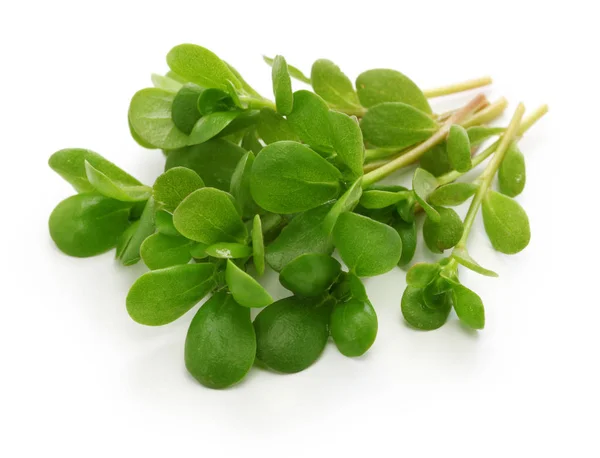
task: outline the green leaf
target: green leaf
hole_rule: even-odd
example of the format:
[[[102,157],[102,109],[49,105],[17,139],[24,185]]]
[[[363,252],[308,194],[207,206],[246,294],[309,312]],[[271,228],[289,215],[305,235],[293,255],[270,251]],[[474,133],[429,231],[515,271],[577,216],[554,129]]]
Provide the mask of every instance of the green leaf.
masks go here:
[[[180,236],[175,237],[166,235],[160,233],[156,233],[146,238],[141,245],[140,250],[141,257],[145,265],[152,270],[161,269],[177,265],[187,264],[191,259],[190,249],[195,243],[192,241]]]
[[[480,186],[473,183],[449,183],[434,190],[429,196],[428,200],[432,205],[441,206],[456,206],[461,204],[474,195]]]
[[[191,82],[182,87],[176,94],[172,103],[171,113],[171,117],[174,124],[178,129],[188,135],[190,134],[194,126],[200,118],[201,114],[198,108],[198,102],[204,90]]]
[[[359,276],[371,276],[380,275],[390,270],[398,264],[401,255],[402,247],[401,240],[397,232],[389,226],[361,215],[347,212],[340,215],[333,231],[334,244],[350,271]]]
[[[452,298],[451,291],[452,285],[457,282],[455,280],[450,281],[440,275],[436,278],[423,289],[423,299],[426,306],[433,309],[442,309],[446,306],[452,304]]]
[[[214,112],[200,118],[191,131],[187,144],[190,145],[194,145],[203,143],[215,137],[219,134],[237,118],[243,113],[239,111],[225,111],[223,112]]]
[[[314,62],[311,71],[311,82],[315,93],[322,97],[325,101],[338,108],[353,109],[361,109],[360,103],[357,95],[349,78],[333,62],[326,59],[320,59]]]
[[[226,64],[217,56],[206,48],[191,44],[181,44],[171,49],[167,56],[167,63],[170,69],[187,80],[205,88],[218,88],[224,90],[228,89],[226,83],[228,79],[238,88],[243,87],[236,77]]]
[[[284,56],[277,55],[272,63],[272,77],[273,91],[278,112],[285,115],[289,114],[292,110],[293,104],[293,97],[291,81],[286,62]]]
[[[151,80],[154,86],[154,87],[166,90],[175,93],[181,89],[182,83],[166,75],[152,74],[151,76]]]
[[[287,66],[288,70],[290,76],[298,80],[311,85],[311,79],[306,76],[297,68],[288,64]],[[272,66],[274,62],[274,59],[263,55],[263,59],[268,65]]]
[[[369,109],[362,119],[360,124],[365,139],[369,144],[379,147],[405,148],[426,140],[430,137],[439,129],[439,125],[427,114],[409,105],[398,102],[388,102],[376,105]]]
[[[227,259],[231,259],[248,258],[252,253],[252,248],[247,245],[235,243],[219,242],[220,243],[213,244],[205,248],[205,252],[210,256],[217,258]]]
[[[126,266],[132,265],[138,262],[141,256],[140,252],[141,246],[145,239],[154,233],[156,228],[155,221],[155,204],[153,198],[150,198],[146,203],[135,232],[132,235],[119,257],[121,263]]]
[[[115,246],[121,235],[129,227],[129,215],[131,204],[119,201],[95,194],[79,194],[68,198],[59,203],[52,212],[49,219],[49,229],[51,237],[59,249],[67,255],[78,257],[88,257],[97,255],[109,250]]]
[[[485,230],[493,246],[496,250],[506,254],[515,254],[523,250],[529,243],[531,235],[530,230],[529,221],[526,213],[518,203],[509,197],[494,191],[489,190],[483,200],[482,208],[482,212]]]
[[[401,219],[406,222],[411,223],[415,221],[415,212],[417,204],[414,191],[410,197],[405,200],[401,200],[396,206],[396,210]]]
[[[490,127],[484,126],[472,126],[467,129],[467,132],[471,146],[478,146],[490,137],[499,135],[505,132],[505,128]]]
[[[520,194],[524,189],[526,181],[526,175],[525,160],[523,155],[514,141],[506,152],[498,171],[498,181],[500,192],[510,197],[514,197]]]
[[[252,128],[247,130],[243,137],[241,145],[244,150],[253,152],[254,154],[258,154],[262,150],[263,146],[260,142],[258,138],[257,130],[256,128]]]
[[[438,177],[452,171],[452,167],[449,160],[446,147],[446,143],[442,142],[426,151],[421,157],[419,166],[433,175]]]
[[[332,203],[328,203],[295,216],[281,232],[279,236],[270,244],[266,247],[266,259],[269,265],[276,271],[281,271],[285,265],[300,255],[307,253],[316,253],[331,254],[334,248],[331,239],[330,235],[324,228],[324,220],[332,207]]]
[[[427,100],[423,93],[415,83],[407,77],[398,71],[387,69],[375,69],[366,71],[359,75],[356,81],[356,86],[358,95],[360,102],[364,107],[369,108],[384,102],[401,102],[412,106],[426,113],[431,114],[431,109]]]
[[[403,294],[401,302],[401,308],[403,316],[408,323],[415,328],[422,330],[432,330],[437,329],[443,325],[447,320],[450,311],[453,304],[449,301],[444,301],[440,307],[431,308],[426,305],[423,298],[423,290],[418,288],[407,286]]]
[[[190,252],[191,256],[195,259],[204,259],[208,257],[208,255],[206,252],[206,248],[208,248],[208,245],[200,243],[197,243],[190,248]]]
[[[89,182],[86,171],[85,163],[87,162],[100,172],[110,179],[129,186],[138,186],[143,185],[139,181],[100,155],[90,150],[75,148],[59,150],[50,157],[48,163],[51,168],[75,188],[75,190],[81,193],[95,192],[95,187]]]
[[[416,222],[406,222],[402,220],[395,220],[391,226],[398,232],[402,242],[402,253],[398,265],[401,267],[407,265],[413,258],[416,250],[417,242],[417,237]]]
[[[176,237],[182,235],[175,229],[173,222],[173,214],[163,210],[158,210],[155,214],[155,224],[157,232],[164,235]]]
[[[294,103],[292,111],[287,116],[288,123],[302,141],[319,151],[329,152],[333,151],[331,128],[329,120],[329,109],[324,100],[312,92],[304,90],[294,92]]]
[[[124,251],[127,247],[139,227],[140,221],[138,220],[130,224],[127,228],[121,235],[118,239],[116,247],[116,251],[115,255],[116,259],[120,259]]]
[[[441,253],[445,250],[454,247],[460,241],[464,229],[462,221],[458,214],[454,210],[443,207],[434,207],[440,217],[439,221],[435,222],[427,215],[423,227],[423,235],[425,243],[430,250],[435,253]]]
[[[374,342],[376,338],[378,327],[378,322],[376,313],[372,305],[368,302],[354,299],[344,303],[339,303],[335,305],[331,316],[331,334],[338,349],[343,355],[350,357],[360,356],[367,352]]]
[[[204,183],[197,173],[189,168],[181,167],[174,167],[161,174],[156,180],[153,187],[153,196],[157,204],[160,208],[172,213],[182,200],[194,191],[204,187]]]
[[[206,116],[216,112],[220,112],[229,111],[236,108],[236,105],[229,93],[220,89],[211,88],[209,89],[205,89],[197,100],[197,109],[202,116]]]
[[[257,359],[273,370],[284,373],[295,373],[306,369],[317,360],[325,348],[329,335],[328,326],[329,322],[330,308],[326,306],[319,306],[318,300],[293,296],[275,302],[258,314],[254,322],[257,341]]]
[[[334,286],[330,291],[330,294],[339,302],[346,302],[350,300],[357,300],[361,302],[370,302],[363,284],[359,277],[349,272],[341,272]]]
[[[215,265],[211,263],[202,263],[198,264],[185,264],[147,272],[137,279],[130,289],[126,300],[127,310],[132,319],[141,324],[152,326],[164,325],[174,321],[186,313],[217,285],[214,278],[215,272]]]
[[[284,117],[272,110],[264,107],[260,112],[258,124],[257,128],[259,135],[267,145],[273,143],[287,140],[300,142],[300,139],[292,129],[288,122]]]
[[[433,175],[421,168],[417,168],[414,173],[412,182],[414,195],[417,201],[424,210],[429,218],[434,222],[440,222],[440,216],[437,210],[427,203],[429,197],[438,186],[438,181]]]
[[[368,189],[363,192],[360,201],[361,206],[368,209],[382,209],[396,204],[401,201],[409,198],[412,193],[408,190],[396,191],[389,191],[381,189]]]
[[[409,286],[417,288],[424,288],[434,280],[439,274],[441,267],[438,263],[427,263],[421,262],[412,266],[411,269],[407,272],[406,281]]]
[[[453,169],[463,173],[471,169],[471,147],[467,131],[460,125],[455,124],[450,127],[446,142],[448,157]]]
[[[251,216],[261,211],[252,198],[250,187],[251,172],[255,157],[252,152],[248,152],[239,162],[232,176],[231,182],[230,193],[235,199],[242,211],[242,216],[246,219],[253,217]]]
[[[224,292],[219,292],[214,295],[199,309],[191,323],[185,340],[185,365],[190,374],[202,384],[210,388],[221,389],[234,385],[243,379],[252,367],[256,353],[256,336],[251,322],[250,311],[236,303],[232,296]]]
[[[340,214],[344,212],[352,211],[358,203],[362,194],[362,177],[359,177],[344,193],[335,203],[325,218],[323,225],[324,228],[327,233],[331,233],[335,225]]]
[[[130,134],[136,143],[144,148],[149,149],[157,149],[159,148],[155,146],[146,141],[140,137],[140,136],[134,129],[130,119],[128,117],[128,124],[130,132]]]
[[[361,130],[358,122],[355,117],[351,117],[335,111],[329,111],[329,122],[331,126],[332,143],[337,156],[350,170],[354,176],[363,176],[364,151],[364,143]]]
[[[253,262],[257,272],[259,276],[263,276],[265,269],[265,251],[261,220],[260,215],[256,214],[253,220],[253,226],[251,235],[252,241],[252,250]]]
[[[456,260],[460,264],[468,268],[473,271],[486,276],[493,277],[498,277],[497,273],[490,270],[484,268],[475,261],[470,255],[466,249],[457,247],[452,251],[452,258]]]
[[[245,243],[248,235],[246,228],[229,194],[214,188],[201,188],[188,195],[175,210],[173,221],[176,228],[181,234],[190,239],[209,245],[219,242],[230,242]]]
[[[454,308],[460,320],[468,326],[474,329],[483,329],[485,324],[485,313],[483,304],[481,298],[473,291],[458,283],[452,285],[453,300]]]
[[[194,170],[202,179],[206,186],[216,188],[225,191],[229,191],[231,179],[233,173],[238,163],[245,153],[245,151],[237,145],[222,139],[214,139],[199,145],[196,145],[174,151],[170,151],[165,164],[165,171],[175,167],[185,167]]]
[[[280,283],[287,289],[293,292],[296,296],[315,297],[320,295],[327,291],[335,281],[341,272],[341,266],[339,262],[330,256],[325,254],[309,253],[300,256],[288,263],[281,271],[279,277]]]
[[[294,142],[286,141],[271,144],[265,147],[257,156],[252,168],[251,185],[252,196],[258,205],[268,211],[276,213],[298,213],[316,207],[338,196],[341,188],[340,184],[341,174],[333,165],[306,146]]]
[[[252,277],[237,266],[230,260],[228,260],[225,276],[226,282],[229,289],[235,300],[242,306],[256,308],[264,307],[272,303],[273,299],[265,289]]]
[[[150,187],[142,185],[130,185],[111,180],[110,178],[93,167],[87,160],[85,164],[86,173],[88,181],[92,184],[97,192],[107,197],[126,202],[134,202],[145,201],[150,197],[152,190]]]
[[[139,91],[134,95],[130,103],[128,117],[133,129],[142,141],[157,148],[168,150],[180,148],[188,144],[188,136],[177,128],[173,122],[172,117],[172,107],[175,95],[171,92],[156,88],[147,88]]]

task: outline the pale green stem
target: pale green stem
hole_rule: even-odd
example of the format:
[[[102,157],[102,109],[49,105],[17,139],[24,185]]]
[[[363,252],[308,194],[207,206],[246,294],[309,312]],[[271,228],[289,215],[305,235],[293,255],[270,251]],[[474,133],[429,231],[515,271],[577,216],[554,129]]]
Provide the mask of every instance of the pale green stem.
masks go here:
[[[492,78],[488,76],[483,77],[449,85],[431,89],[423,91],[424,95],[428,98],[432,98],[441,96],[448,95],[473,89],[489,85],[492,83]]]
[[[472,161],[472,166],[470,170],[463,173],[455,171],[452,171],[438,177],[438,182],[439,186],[445,185],[454,181],[463,175],[476,167],[496,151],[501,141],[499,140],[495,142],[481,153],[475,156]],[[542,105],[535,110],[523,120],[519,127],[517,137],[521,137],[543,116],[548,112],[548,105]]]
[[[409,150],[401,156],[364,175],[362,185],[363,189],[388,176],[395,171],[419,160],[424,153],[444,140],[453,124],[461,123],[465,119],[473,112],[477,109],[485,98],[481,93],[465,106],[452,115],[429,139]]]
[[[360,118],[364,116],[368,110],[365,108],[361,106],[355,106],[352,108],[347,107],[345,108],[337,107],[333,105],[329,104],[328,103],[329,108],[335,111],[337,111],[345,114],[349,116],[355,116],[358,118]]]
[[[486,124],[496,119],[503,113],[507,106],[508,102],[506,98],[503,97],[476,113],[464,122],[462,125],[465,128]]]
[[[507,129],[500,139],[499,144],[492,159],[479,178],[480,184],[478,189],[472,201],[464,221],[464,228],[462,236],[455,249],[466,248],[468,237],[478,211],[485,196],[490,186],[494,176],[500,165],[510,145],[518,136],[520,129],[521,120],[524,113],[525,109],[523,104],[519,104],[515,112]]]

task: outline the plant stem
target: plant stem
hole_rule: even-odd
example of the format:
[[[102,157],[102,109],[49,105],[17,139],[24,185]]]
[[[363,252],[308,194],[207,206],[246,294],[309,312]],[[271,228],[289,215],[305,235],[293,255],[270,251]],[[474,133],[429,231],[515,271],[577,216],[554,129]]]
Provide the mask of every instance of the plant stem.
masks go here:
[[[440,87],[422,91],[427,98],[431,98],[448,95],[473,89],[492,84],[492,78],[488,76],[470,80],[462,82]]]
[[[465,119],[486,99],[481,93],[473,99],[469,103],[454,114],[439,128],[437,132],[424,142],[414,147],[399,157],[374,170],[371,171],[363,176],[363,181],[362,185],[363,189],[388,176],[395,171],[399,169],[415,162],[428,150],[443,141],[446,137],[450,128],[454,124],[460,123]]]
[[[500,143],[499,139],[487,148],[481,153],[475,156],[472,161],[472,166],[470,170],[463,173],[455,171],[452,171],[438,177],[438,182],[439,186],[445,185],[454,181],[463,175],[476,167],[496,151]],[[542,105],[535,110],[523,120],[519,127],[517,135],[518,138],[522,137],[538,120],[548,112],[548,105]]]
[[[471,229],[482,202],[491,184],[493,177],[500,166],[507,150],[511,144],[518,136],[520,129],[521,120],[525,110],[524,106],[521,102],[517,108],[506,131],[501,137],[493,158],[487,166],[479,178],[481,181],[480,185],[472,201],[464,221],[464,227],[463,234],[455,249],[466,248],[467,240]]]
[[[508,105],[508,102],[506,98],[503,97],[479,111],[465,121],[462,125],[465,128],[486,124],[494,120],[500,116],[504,111]]]

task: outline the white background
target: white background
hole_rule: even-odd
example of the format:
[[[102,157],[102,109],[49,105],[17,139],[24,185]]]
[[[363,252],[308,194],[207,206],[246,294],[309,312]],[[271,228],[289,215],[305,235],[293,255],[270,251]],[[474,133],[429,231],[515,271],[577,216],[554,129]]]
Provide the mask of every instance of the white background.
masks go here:
[[[599,377],[598,220],[596,181],[598,161],[598,17],[593,1],[441,1],[293,2],[175,1],[145,2],[20,1],[0,5],[0,146],[1,230],[0,411],[0,455],[4,457],[181,456],[462,456],[598,456]],[[260,91],[270,96],[270,72],[260,55],[284,54],[289,62],[309,72],[312,61],[322,56],[334,60],[353,79],[364,69],[379,67],[399,68],[425,88],[490,74],[496,82],[485,94],[524,102],[529,109],[548,102],[551,111],[521,142],[528,164],[527,188],[518,199],[531,216],[532,242],[523,253],[510,257],[493,252],[478,219],[469,248],[481,264],[500,272],[495,280],[462,271],[463,282],[483,297],[488,319],[484,332],[468,332],[453,316],[441,330],[425,333],[410,330],[402,321],[399,304],[405,284],[401,269],[368,281],[368,291],[380,317],[379,339],[365,357],[347,360],[330,344],[319,362],[301,374],[283,376],[255,369],[242,384],[221,392],[200,387],[185,371],[182,354],[186,328],[194,312],[163,328],[145,328],[130,321],[123,304],[128,288],[145,267],[119,268],[111,253],[93,259],[73,259],[59,253],[47,234],[47,217],[55,205],[74,191],[46,166],[48,155],[64,147],[85,147],[101,153],[150,185],[163,166],[162,152],[143,150],[130,139],[125,115],[133,92],[150,84],[149,73],[167,71],[164,57],[171,47],[184,41],[204,45],[232,63]],[[467,101],[465,96],[439,102],[434,108]]]

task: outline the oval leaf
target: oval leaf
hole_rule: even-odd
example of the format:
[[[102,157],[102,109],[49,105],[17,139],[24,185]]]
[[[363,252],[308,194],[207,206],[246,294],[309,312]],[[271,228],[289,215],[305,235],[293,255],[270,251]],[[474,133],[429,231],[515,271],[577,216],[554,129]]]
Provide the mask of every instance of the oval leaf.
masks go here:
[[[471,169],[471,147],[467,131],[461,126],[456,124],[451,126],[447,137],[446,144],[449,161],[454,170],[463,173]]]
[[[438,130],[439,126],[432,118],[425,113],[407,104],[398,102],[387,102],[375,106],[369,109],[362,119],[360,125],[365,139],[369,144],[379,147],[391,147],[400,149],[405,148],[426,140]]]
[[[319,306],[318,302],[313,299],[305,298],[298,298],[293,296],[278,301],[266,308],[258,314],[254,322],[257,341],[257,359],[273,370],[285,373],[293,373],[301,371],[307,368],[317,360],[323,351],[329,336],[328,327],[330,308],[325,306]]]
[[[236,302],[245,307],[253,307],[257,308],[264,307],[272,303],[273,299],[265,289],[252,277],[237,266],[230,260],[228,260],[225,276],[227,285]]]
[[[239,162],[232,176],[230,188],[230,193],[235,199],[242,211],[242,216],[246,219],[259,212],[259,208],[252,197],[250,188],[251,172],[255,157],[253,153],[249,151]]]
[[[216,55],[207,49],[193,44],[182,44],[172,48],[167,55],[167,64],[172,71],[189,81],[206,88],[218,88],[223,90],[227,89],[226,81],[231,80],[237,88],[241,88],[241,84],[233,73],[225,63]]]
[[[144,263],[149,269],[154,270],[161,269],[177,265],[187,264],[191,259],[190,249],[194,244],[194,242],[183,237],[175,237],[166,235],[159,233],[155,233],[145,239],[140,248],[140,254]]]
[[[506,254],[515,254],[523,250],[529,243],[531,236],[529,222],[526,212],[523,209],[516,201],[502,194],[489,190],[483,200],[482,207],[482,212],[485,230],[494,248],[499,251]]]
[[[413,258],[416,250],[417,242],[417,231],[415,222],[406,222],[402,220],[396,220],[391,225],[398,233],[402,242],[402,253],[398,265],[401,267],[407,265]]]
[[[205,89],[197,101],[197,110],[203,117],[216,112],[229,111],[237,107],[229,92],[214,88]]]
[[[340,189],[341,173],[331,164],[309,148],[298,143],[286,141],[274,143],[265,147],[257,156],[252,168],[251,185],[252,195],[257,204],[266,210],[276,213],[298,213],[316,207],[338,196]]]
[[[426,263],[422,262],[416,264],[407,272],[406,281],[409,286],[417,288],[424,288],[436,278],[441,268],[438,263]]]
[[[179,148],[188,145],[188,136],[177,128],[173,122],[172,117],[172,104],[176,95],[171,92],[156,88],[147,88],[139,91],[134,95],[130,103],[128,116],[131,126],[137,135],[146,143],[152,145],[156,148],[160,148],[168,150]]]
[[[214,295],[199,309],[191,323],[185,340],[185,365],[190,374],[202,384],[211,388],[222,389],[235,384],[244,378],[251,368],[254,362],[256,351],[256,338],[250,317],[250,311],[246,308],[239,306],[229,294],[221,292]]]
[[[167,212],[163,210],[158,210],[155,214],[155,224],[157,232],[168,236],[172,236],[176,237],[181,235],[174,226],[173,221],[173,217],[172,213]]]
[[[361,206],[368,209],[382,209],[394,205],[400,201],[408,199],[411,193],[406,190],[393,192],[380,189],[370,189],[363,192],[360,201]]]
[[[421,156],[419,166],[433,175],[438,177],[452,171],[452,167],[449,160],[446,147],[446,143],[442,142],[428,150]]]
[[[249,246],[241,244],[221,242],[209,246],[205,249],[205,253],[212,257],[226,259],[233,259],[246,258],[252,255],[252,250]]]
[[[142,185],[142,183],[100,155],[90,150],[77,148],[71,148],[58,151],[51,156],[48,162],[49,166],[64,179],[68,182],[80,193],[89,192],[95,192],[95,187],[88,180],[85,163],[88,163],[111,180],[116,181],[125,185],[134,186]]]
[[[262,223],[260,215],[256,214],[253,220],[253,225],[251,237],[252,239],[252,250],[253,262],[257,272],[259,276],[263,276],[265,269],[265,252],[263,234]]]
[[[243,113],[240,111],[226,111],[224,112],[215,112],[200,118],[193,128],[188,138],[187,145],[194,145],[203,143],[215,137],[220,133]]]
[[[451,302],[446,301],[439,307],[431,308],[426,305],[423,298],[423,290],[418,288],[407,286],[403,294],[401,302],[401,309],[405,320],[413,327],[422,330],[432,330],[437,329],[443,325],[447,320],[450,311],[452,307]]]
[[[388,69],[375,69],[366,71],[359,75],[356,81],[356,86],[359,99],[361,104],[365,107],[370,108],[384,102],[402,102],[412,106],[426,113],[431,113],[431,109],[427,100],[423,93],[415,83],[406,76],[397,71]]]
[[[279,278],[280,283],[287,289],[299,296],[312,297],[320,295],[328,290],[340,274],[341,270],[341,266],[339,262],[328,255],[324,254],[309,253],[300,256],[289,263],[282,269]]]
[[[485,313],[483,304],[480,297],[475,293],[461,284],[453,284],[452,288],[454,308],[460,320],[468,326],[474,329],[483,329],[485,324]]]
[[[145,205],[135,231],[131,236],[127,244],[123,249],[119,257],[121,263],[126,266],[132,265],[136,263],[140,260],[141,256],[140,252],[141,246],[145,239],[155,232],[155,206],[153,198],[150,198]]]
[[[428,199],[431,204],[438,206],[456,206],[461,204],[474,195],[479,187],[479,186],[473,183],[449,183],[436,189],[430,194]]]
[[[341,71],[339,67],[332,62],[326,59],[320,59],[314,62],[311,71],[311,81],[314,91],[326,101],[335,107],[349,109],[362,109],[357,95],[349,78]]]
[[[397,265],[401,255],[402,247],[401,239],[396,231],[388,226],[364,216],[348,212],[340,215],[333,231],[334,244],[339,251],[343,260],[350,270],[359,276],[371,276],[380,275],[390,270]]]
[[[183,199],[196,190],[204,187],[204,183],[198,174],[189,168],[181,167],[175,167],[168,170],[158,177],[155,182],[153,188],[153,196],[155,201],[160,208],[172,213],[183,200]]]
[[[437,210],[427,203],[429,197],[438,186],[438,180],[430,173],[421,168],[416,168],[412,181],[414,196],[426,213],[429,218],[434,222],[439,222],[440,216]]]
[[[194,84],[189,83],[182,87],[175,96],[172,104],[171,113],[171,118],[175,126],[189,136],[194,126],[200,118],[201,114],[198,108],[198,101],[203,91],[201,88]]]
[[[107,251],[114,247],[129,225],[130,204],[95,194],[79,194],[68,198],[59,203],[52,212],[49,219],[49,229],[51,237],[59,249],[67,255],[78,257],[88,257],[97,255]]]
[[[454,247],[460,241],[464,229],[462,221],[457,213],[451,209],[443,207],[434,207],[440,217],[437,223],[427,216],[423,226],[423,235],[425,243],[430,250],[435,253],[441,253],[445,250]]]
[[[274,59],[272,65],[272,77],[273,91],[278,112],[285,115],[289,114],[292,110],[294,98],[293,96],[290,76],[288,72],[287,64],[283,56],[278,55]]]
[[[525,160],[523,155],[516,144],[513,142],[506,152],[498,171],[498,181],[500,192],[510,197],[514,197],[518,195],[523,191],[526,181],[526,175]]]
[[[129,315],[137,322],[145,325],[156,326],[167,324],[179,318],[189,310],[216,286],[215,277],[215,265],[210,263],[179,265],[146,273],[137,279],[129,291],[126,302]]]
[[[332,208],[332,204],[325,204],[318,207],[297,215],[283,229],[278,237],[270,244],[266,247],[266,259],[269,265],[276,271],[281,271],[285,265],[302,254],[309,253],[316,253],[331,254],[334,250],[330,235],[324,228],[324,220]]]
[[[324,100],[317,95],[309,91],[303,90],[294,92],[294,102],[293,109],[287,117],[289,124],[294,131],[303,142],[320,151],[333,152],[331,129],[329,122],[329,109]]]
[[[245,243],[247,238],[247,229],[235,207],[229,194],[214,188],[201,188],[188,195],[175,210],[173,221],[176,228],[181,234],[190,239],[209,245],[219,242],[230,242]]]
[[[344,303],[339,303],[335,305],[331,316],[331,335],[339,351],[344,355],[350,357],[360,356],[367,352],[374,342],[376,338],[378,327],[378,323],[377,316],[374,309],[370,303],[354,299]]]
[[[355,117],[351,117],[335,111],[329,111],[329,121],[331,125],[331,130],[333,147],[338,157],[348,168],[354,176],[363,176],[364,148],[364,143],[360,127]]]
[[[90,163],[86,161],[85,166],[87,178],[97,192],[107,197],[126,202],[138,202],[148,200],[153,190],[147,186],[141,185],[130,185],[118,182],[113,180],[98,170],[93,167]]]
[[[264,107],[260,112],[257,129],[260,136],[267,145],[275,142],[288,140],[293,141],[300,141],[300,139],[293,130],[286,118],[272,110]]]

